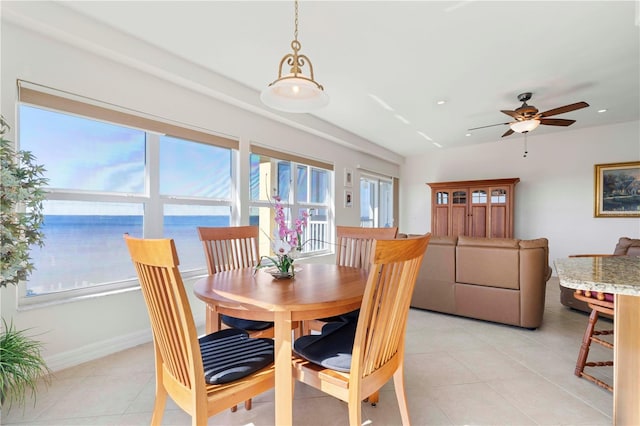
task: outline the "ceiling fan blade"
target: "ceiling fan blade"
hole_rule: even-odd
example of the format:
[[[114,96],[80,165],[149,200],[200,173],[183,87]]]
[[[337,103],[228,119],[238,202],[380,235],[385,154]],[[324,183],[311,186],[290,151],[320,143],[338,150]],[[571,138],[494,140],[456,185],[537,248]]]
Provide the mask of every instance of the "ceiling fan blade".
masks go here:
[[[541,119],[540,120],[540,124],[546,125],[559,126],[569,126],[574,123],[575,123],[576,120],[564,119],[555,119],[543,118]]]
[[[518,112],[509,110],[501,110],[501,112],[514,118],[518,118],[521,116]]]
[[[515,132],[511,129],[509,129],[509,130],[505,132],[502,136],[503,137],[509,136],[510,135],[514,133]]]
[[[567,105],[549,110],[541,113],[539,117],[547,117],[573,111],[584,108],[589,106],[589,104],[585,102],[579,102],[573,104]]]
[[[484,126],[467,129],[470,131],[485,128],[497,126],[503,125],[507,125],[510,123],[506,122],[505,123],[501,123]]]

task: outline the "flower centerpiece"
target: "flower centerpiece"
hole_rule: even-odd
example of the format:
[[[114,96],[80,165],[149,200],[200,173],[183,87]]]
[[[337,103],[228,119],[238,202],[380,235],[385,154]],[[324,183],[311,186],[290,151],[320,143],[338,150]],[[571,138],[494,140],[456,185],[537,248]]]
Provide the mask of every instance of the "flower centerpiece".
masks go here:
[[[296,219],[292,228],[287,225],[287,220],[284,207],[279,196],[274,196],[274,204],[275,222],[276,226],[271,240],[274,256],[262,256],[257,268],[272,267],[270,273],[276,278],[289,278],[295,276],[294,261],[302,249],[302,237],[304,229],[307,225],[309,216],[308,212],[303,211],[300,217]]]

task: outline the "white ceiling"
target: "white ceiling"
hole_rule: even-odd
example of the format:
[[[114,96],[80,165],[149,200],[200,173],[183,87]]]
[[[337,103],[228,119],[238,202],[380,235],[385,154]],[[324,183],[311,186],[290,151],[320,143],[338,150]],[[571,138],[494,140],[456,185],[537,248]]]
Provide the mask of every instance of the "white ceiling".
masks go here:
[[[420,131],[445,148],[499,140],[508,127],[504,125],[467,132],[469,128],[507,122],[510,118],[499,111],[518,108],[517,94],[533,91],[530,103],[542,111],[584,100],[592,106],[555,117],[578,120],[570,127],[541,126],[530,135],[545,134],[640,119],[640,13],[637,1],[477,1],[302,1],[299,8],[299,42],[313,64],[316,78],[330,95],[330,105],[312,115],[406,157],[439,149],[416,132]],[[293,33],[293,1],[141,1],[81,2],[60,3],[129,35],[242,84],[255,92],[256,100],[261,89],[276,78],[279,60],[289,51]],[[371,95],[385,101],[394,111],[383,109]],[[402,123],[394,114],[402,115],[409,123]],[[523,136],[515,134],[504,140],[518,139]]]

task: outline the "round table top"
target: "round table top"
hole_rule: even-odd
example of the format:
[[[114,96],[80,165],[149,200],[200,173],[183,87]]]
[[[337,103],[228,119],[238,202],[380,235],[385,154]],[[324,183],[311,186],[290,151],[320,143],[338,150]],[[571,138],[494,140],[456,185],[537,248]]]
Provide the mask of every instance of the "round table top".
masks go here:
[[[311,317],[313,311],[324,311],[342,306],[357,305],[361,303],[368,275],[363,269],[329,264],[296,264],[295,278],[287,279],[274,279],[267,271],[250,268],[219,272],[200,279],[194,284],[194,292],[198,298],[208,303],[212,303],[227,307],[239,307],[269,311],[310,312]]]

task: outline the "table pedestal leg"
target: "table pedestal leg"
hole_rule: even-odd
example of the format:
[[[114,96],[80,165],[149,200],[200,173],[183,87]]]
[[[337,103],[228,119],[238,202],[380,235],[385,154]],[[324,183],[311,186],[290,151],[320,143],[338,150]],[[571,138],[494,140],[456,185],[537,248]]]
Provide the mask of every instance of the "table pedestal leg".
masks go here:
[[[275,424],[281,426],[292,425],[293,387],[292,380],[293,380],[291,359],[292,355],[292,342],[291,313],[287,311],[277,311],[274,318],[275,326],[274,334],[275,354]]]
[[[614,388],[613,425],[640,425],[640,296],[615,295],[614,346]]]

